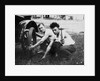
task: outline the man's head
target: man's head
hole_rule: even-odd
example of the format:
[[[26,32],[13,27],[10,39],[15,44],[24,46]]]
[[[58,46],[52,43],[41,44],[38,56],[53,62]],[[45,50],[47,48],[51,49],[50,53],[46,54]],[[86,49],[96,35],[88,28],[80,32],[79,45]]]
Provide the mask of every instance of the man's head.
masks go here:
[[[53,30],[54,34],[58,34],[59,32],[59,24],[55,22],[54,22],[50,24],[50,28]]]
[[[38,25],[38,27],[41,33],[42,31],[44,34],[45,30],[45,27],[43,23],[41,23]]]

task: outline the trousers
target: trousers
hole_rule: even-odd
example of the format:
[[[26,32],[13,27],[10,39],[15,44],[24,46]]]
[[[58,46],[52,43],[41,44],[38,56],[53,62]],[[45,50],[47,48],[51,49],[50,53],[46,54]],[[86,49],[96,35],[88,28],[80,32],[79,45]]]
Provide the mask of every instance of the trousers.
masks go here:
[[[59,42],[54,42],[52,46],[50,51],[51,55],[53,55],[54,56],[57,52],[58,56],[62,57],[69,56],[70,55],[76,51],[76,47],[73,45],[64,45],[64,46]]]

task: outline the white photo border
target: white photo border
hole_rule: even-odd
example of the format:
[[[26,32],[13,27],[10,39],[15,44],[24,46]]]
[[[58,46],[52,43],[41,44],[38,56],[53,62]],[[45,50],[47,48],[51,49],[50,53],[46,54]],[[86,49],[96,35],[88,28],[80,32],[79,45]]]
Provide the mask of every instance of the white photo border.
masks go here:
[[[95,44],[94,46],[95,38],[95,6],[93,5],[5,5],[5,76],[95,76]],[[28,15],[33,14],[84,14],[85,16],[85,28],[84,45],[84,65],[15,65],[15,17],[16,13],[17,15],[20,14]]]

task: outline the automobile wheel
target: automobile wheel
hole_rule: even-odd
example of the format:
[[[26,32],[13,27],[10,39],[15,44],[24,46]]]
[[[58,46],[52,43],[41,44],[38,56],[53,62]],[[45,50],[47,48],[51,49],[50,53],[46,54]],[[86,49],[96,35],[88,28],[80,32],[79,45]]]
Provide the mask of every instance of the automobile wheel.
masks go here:
[[[28,37],[28,45],[32,45],[30,44],[34,45],[36,42],[36,32],[34,28],[32,26],[29,30]]]

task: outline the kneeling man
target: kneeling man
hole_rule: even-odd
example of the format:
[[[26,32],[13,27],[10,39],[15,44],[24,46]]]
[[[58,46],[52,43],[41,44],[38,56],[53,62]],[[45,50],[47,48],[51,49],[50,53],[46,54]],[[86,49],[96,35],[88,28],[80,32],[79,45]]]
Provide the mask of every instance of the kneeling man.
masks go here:
[[[59,28],[59,24],[55,22],[54,22],[50,24],[50,27],[52,29],[53,33],[56,35],[55,43],[54,43],[54,47],[56,47],[56,52],[57,52],[57,55],[59,53],[61,57],[62,55],[69,55],[75,52],[76,51],[75,45],[74,44],[75,44],[75,42],[71,37],[65,30],[60,30],[60,28]],[[54,49],[53,47],[52,49]],[[55,43],[57,43],[55,44]],[[53,46],[53,45],[52,45]]]

